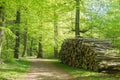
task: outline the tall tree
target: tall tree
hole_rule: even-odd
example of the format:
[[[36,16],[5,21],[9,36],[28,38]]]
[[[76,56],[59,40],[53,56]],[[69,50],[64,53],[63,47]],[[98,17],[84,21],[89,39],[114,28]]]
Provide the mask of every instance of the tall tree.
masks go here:
[[[30,43],[30,49],[29,56],[32,56],[33,54],[33,40],[35,39],[31,38]]]
[[[54,26],[54,57],[57,58],[58,56],[58,26],[57,22],[58,20],[58,16],[56,12],[55,5],[54,8],[54,24],[53,22]]]
[[[24,47],[23,52],[22,54],[22,57],[24,57],[27,52],[27,38],[28,38],[27,34],[28,30],[26,26],[25,29],[25,31],[23,37],[24,35],[24,45],[23,43]]]
[[[4,30],[3,30],[5,23],[5,3],[4,1],[0,7],[0,53],[1,55],[2,42],[3,37],[4,33]]]
[[[80,35],[79,27],[80,17],[79,18],[80,14],[80,0],[76,0],[76,14],[75,27],[75,37],[79,37]]]
[[[38,51],[37,58],[43,58],[42,49],[42,45],[41,40],[42,42],[42,37],[41,37],[38,44]]]
[[[16,15],[16,21],[17,27],[16,25],[17,28],[15,29],[17,29],[15,33],[17,37],[16,38],[15,47],[14,54],[14,58],[19,58],[19,53],[20,41],[20,33],[19,28],[20,30],[19,26],[20,28],[20,15],[21,17],[20,9],[18,9]]]

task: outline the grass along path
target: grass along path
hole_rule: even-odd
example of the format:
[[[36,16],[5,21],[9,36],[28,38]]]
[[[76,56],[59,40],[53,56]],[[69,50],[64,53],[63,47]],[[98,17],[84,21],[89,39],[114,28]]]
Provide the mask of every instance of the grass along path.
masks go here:
[[[28,62],[30,61],[19,59],[21,60],[16,60],[5,62],[4,64],[0,64],[0,80],[21,80],[24,75],[28,72],[30,68],[31,62]]]

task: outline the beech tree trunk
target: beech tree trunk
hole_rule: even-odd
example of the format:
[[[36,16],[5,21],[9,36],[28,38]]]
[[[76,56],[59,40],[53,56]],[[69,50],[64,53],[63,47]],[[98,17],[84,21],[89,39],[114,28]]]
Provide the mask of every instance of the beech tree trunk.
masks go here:
[[[20,10],[18,10],[16,14],[16,20],[17,28],[15,29],[17,29],[15,33],[17,37],[16,39],[15,46],[14,54],[14,58],[19,58],[19,53],[20,41],[20,34],[19,30],[20,24]]]
[[[29,55],[32,56],[33,54],[32,55],[33,49],[33,37],[31,40],[30,51]]]
[[[76,14],[75,27],[75,37],[79,37],[80,35],[79,23],[80,21],[80,6],[79,8],[80,4],[80,0],[76,0]]]
[[[54,57],[57,58],[58,58],[58,38],[57,40],[58,36],[58,30],[57,21],[57,17],[58,17],[55,11],[55,8],[54,11]]]
[[[43,58],[42,51],[42,46],[41,42],[39,42],[38,47],[38,51],[37,58]]]
[[[22,56],[22,57],[26,56],[24,55],[27,54],[27,36],[28,38],[27,33],[27,28],[25,28],[24,39],[24,48]]]
[[[4,5],[5,3],[3,1],[3,6],[0,6],[0,53],[1,55],[2,42],[4,34],[4,30],[3,30],[5,23],[5,6]]]

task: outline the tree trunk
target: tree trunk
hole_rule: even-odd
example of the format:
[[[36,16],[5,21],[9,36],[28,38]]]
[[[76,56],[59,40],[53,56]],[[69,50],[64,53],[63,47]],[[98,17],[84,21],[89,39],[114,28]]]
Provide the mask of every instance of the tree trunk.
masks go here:
[[[79,23],[80,19],[80,6],[79,8],[80,4],[80,0],[76,0],[76,14],[75,27],[75,37],[79,37],[80,35]]]
[[[24,41],[24,48],[22,56],[23,58],[27,52],[27,28],[25,28]]]
[[[57,20],[57,16],[58,18],[56,11],[55,13],[55,8],[54,10],[54,57],[57,58],[58,58],[58,38],[57,40],[58,36],[58,31]]]
[[[39,42],[38,47],[38,53],[37,58],[43,58],[42,51],[42,46],[41,42]]]
[[[5,8],[4,4],[6,3],[3,3],[3,6],[0,6],[0,53],[1,55],[2,42],[4,34],[3,27],[4,29],[5,21]]]
[[[31,40],[30,51],[29,55],[32,56],[33,54],[32,55],[33,49],[33,37]]]
[[[54,57],[57,58],[58,58],[58,38],[57,40],[58,36],[58,29],[56,21],[54,24],[54,44],[55,42],[54,47]]]
[[[19,58],[19,53],[20,41],[20,34],[19,30],[20,24],[20,10],[18,10],[16,16],[16,20],[17,28],[16,33],[15,33],[17,37],[16,40],[14,53],[14,58]]]

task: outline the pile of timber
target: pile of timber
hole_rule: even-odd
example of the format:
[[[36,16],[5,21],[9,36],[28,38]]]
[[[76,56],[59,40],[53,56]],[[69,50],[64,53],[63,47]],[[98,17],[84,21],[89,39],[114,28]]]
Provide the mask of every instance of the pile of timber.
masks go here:
[[[120,71],[120,57],[115,56],[111,56],[106,55],[102,56],[97,56],[97,61],[99,69],[99,71],[106,71],[104,70],[109,71]]]
[[[108,40],[100,40],[94,39],[82,38],[79,38],[75,39],[66,39],[63,43],[61,47],[61,49],[59,53],[59,55],[61,62],[70,66],[84,69],[96,71],[104,69],[109,69],[111,66],[111,68],[113,67],[114,68],[119,66],[120,68],[120,65],[118,64],[120,60],[120,58],[118,57],[114,57],[114,58],[110,56],[106,56],[105,54],[107,51],[108,50],[112,50],[113,48],[112,49],[111,44],[112,42]],[[114,61],[114,66],[112,63],[111,65],[111,61],[113,63]]]

